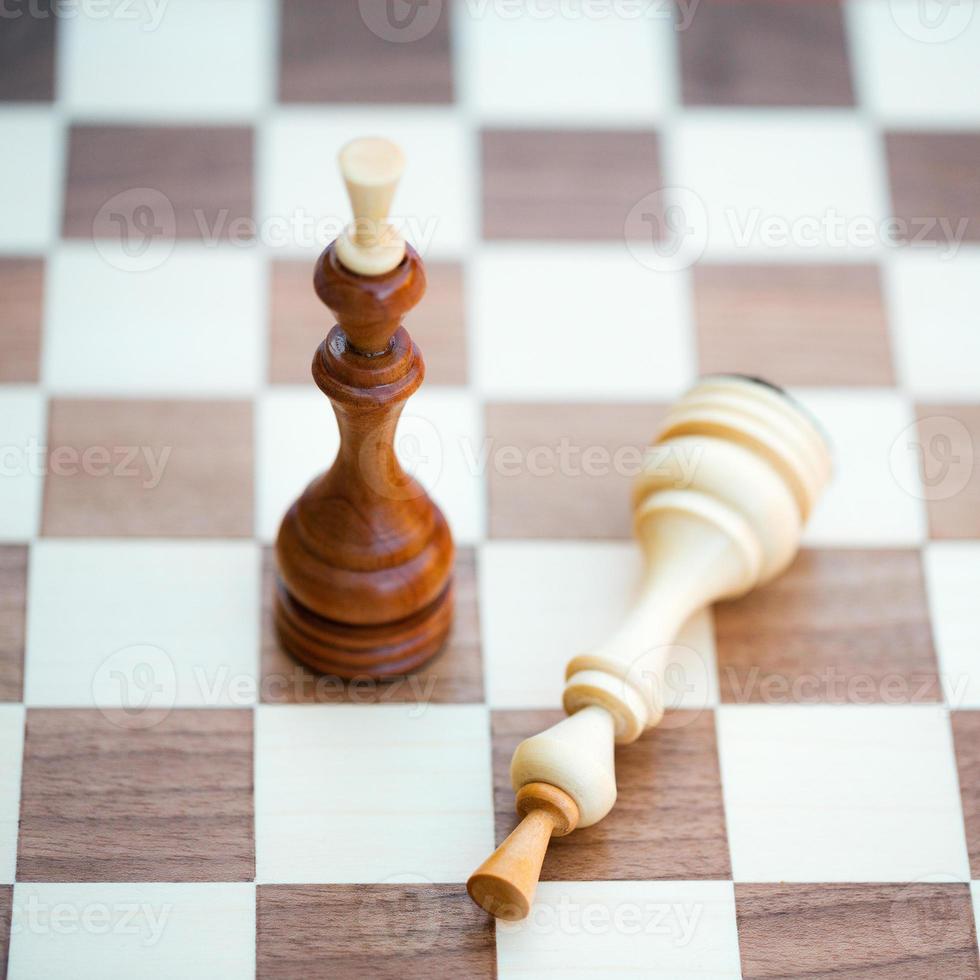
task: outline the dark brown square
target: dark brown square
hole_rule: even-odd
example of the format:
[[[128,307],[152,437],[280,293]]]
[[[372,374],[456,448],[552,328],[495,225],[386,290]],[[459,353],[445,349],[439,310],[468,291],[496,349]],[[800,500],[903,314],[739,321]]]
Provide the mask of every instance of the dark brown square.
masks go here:
[[[542,872],[542,880],[729,879],[731,875],[713,711],[670,711],[658,728],[646,733],[616,758],[617,803],[612,812],[599,823],[551,841]],[[518,823],[509,772],[512,753],[520,741],[553,725],[565,715],[557,711],[497,711],[492,713],[492,744],[496,838],[499,844]]]
[[[252,711],[228,709],[188,709],[155,716],[89,709],[29,709],[26,723],[17,878],[24,881],[245,881],[254,879]]]
[[[50,0],[33,0],[21,3],[14,2],[6,5],[0,37],[0,101],[51,102],[54,96],[55,56],[58,17],[53,10]]]
[[[663,406],[644,404],[543,404],[493,403],[486,407],[486,432],[489,443],[489,522],[491,538],[631,538],[630,485],[641,465],[642,453],[665,410]]]
[[[724,703],[910,703],[941,700],[920,552],[897,550],[803,550],[788,570],[773,582],[743,598],[714,606],[714,621],[721,696]]]
[[[972,877],[976,879],[980,878],[980,711],[956,711],[951,715],[967,841]]]
[[[977,947],[968,885],[955,883],[915,884],[735,884],[735,898],[742,968],[745,980],[760,978],[806,978],[812,980],[852,977],[864,980],[886,980],[899,977],[910,980],[974,980],[978,975]]]
[[[914,242],[933,241],[949,247],[953,240],[980,242],[980,132],[891,132],[885,138],[894,215],[903,223],[898,238]]]
[[[346,683],[337,676],[314,674],[282,649],[276,636],[272,616],[272,605],[276,580],[274,549],[266,548],[263,554],[263,586],[261,676],[260,700],[264,703],[477,703],[483,701],[483,673],[479,623],[475,553],[472,548],[457,548],[455,573],[455,607],[453,623],[445,649],[425,667],[405,677],[378,683],[366,677]]]
[[[623,241],[629,212],[643,199],[661,189],[658,141],[654,132],[603,130],[508,130],[490,129],[482,131],[483,217],[483,236],[488,239],[581,239]],[[630,222],[630,237],[649,234],[649,230]]]
[[[404,0],[359,0],[355,3],[324,3],[319,0],[281,0],[279,99],[287,102],[392,103],[447,103],[453,101],[453,81],[450,21],[451,3],[411,3]]]
[[[930,539],[980,538],[980,404],[917,404],[916,409],[919,444],[917,448],[924,497],[926,501]]]
[[[7,968],[12,911],[12,885],[0,886],[0,980],[4,980],[7,976]]]
[[[694,292],[700,371],[704,373],[739,373],[765,377],[786,385],[893,385],[895,381],[886,315],[883,304],[879,272],[877,266],[701,265],[694,267]]]
[[[274,260],[270,267],[270,299],[269,322],[268,377],[269,383],[298,384],[311,382],[311,366],[315,352],[335,322],[333,315],[318,299],[313,289],[313,266],[309,261],[289,260]]]
[[[271,308],[269,358],[269,380],[273,383],[309,383],[313,354],[333,324],[334,318],[317,298],[312,287],[312,265],[307,261],[279,260],[271,264]],[[464,385],[467,379],[466,332],[464,314],[463,271],[458,263],[426,263],[428,288],[419,306],[409,314],[405,325],[424,354],[427,384]]]
[[[51,536],[251,537],[253,532],[252,403],[228,400],[196,401],[133,400],[129,401],[53,399],[49,411],[48,471],[45,479],[42,533]]]
[[[842,10],[837,2],[787,3],[776,0],[700,0],[686,27],[678,31],[683,101],[690,105],[749,106],[846,106],[854,103]]]
[[[431,884],[261,885],[257,890],[257,977],[279,980],[403,980],[407,975],[440,978],[493,978],[495,974],[495,938],[493,920],[470,901],[462,885]]]
[[[249,127],[111,126],[78,126],[71,126],[63,230],[65,238],[105,238],[130,244],[172,237],[205,241],[229,239],[248,240],[254,237],[253,212],[253,132]]]
[[[0,382],[36,383],[39,376],[39,357],[43,302],[44,261],[40,259],[11,259],[0,259]]]
[[[28,555],[28,549],[24,546],[0,546],[0,701],[18,702],[22,700]]]

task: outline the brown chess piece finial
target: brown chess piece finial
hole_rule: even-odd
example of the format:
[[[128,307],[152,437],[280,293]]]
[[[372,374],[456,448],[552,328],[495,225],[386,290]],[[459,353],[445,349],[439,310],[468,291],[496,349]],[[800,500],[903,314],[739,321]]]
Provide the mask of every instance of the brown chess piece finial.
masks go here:
[[[426,278],[420,257],[385,220],[403,165],[402,151],[386,140],[361,138],[345,146],[340,155],[340,165],[353,207],[354,223],[317,259],[313,288],[338,321],[313,357],[313,379],[331,401],[340,427],[340,448],[332,467],[311,482],[283,518],[276,545],[279,578],[275,601],[275,622],[284,647],[315,670],[345,677],[392,677],[415,669],[439,652],[452,619],[454,545],[444,516],[417,481],[403,470],[394,452],[395,429],[404,403],[422,382],[425,370],[421,354],[400,321],[422,297]]]

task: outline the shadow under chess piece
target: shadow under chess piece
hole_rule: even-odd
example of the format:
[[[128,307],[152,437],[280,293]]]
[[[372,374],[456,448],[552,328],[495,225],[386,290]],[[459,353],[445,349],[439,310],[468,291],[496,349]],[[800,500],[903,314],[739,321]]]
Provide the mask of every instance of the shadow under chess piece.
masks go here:
[[[400,149],[381,139],[360,139],[341,150],[340,164],[354,212],[354,222],[318,259],[314,274],[314,290],[338,320],[313,357],[312,377],[331,402],[340,428],[340,448],[331,469],[314,479],[283,517],[276,544],[278,579],[274,615],[281,642],[288,651],[315,670],[344,677],[391,678],[420,667],[443,647],[452,619],[454,546],[446,519],[418,482],[403,470],[394,452],[395,429],[404,403],[423,382],[424,366],[420,351],[401,324],[403,316],[420,301],[425,289],[425,273],[419,256],[385,220],[403,165]]]

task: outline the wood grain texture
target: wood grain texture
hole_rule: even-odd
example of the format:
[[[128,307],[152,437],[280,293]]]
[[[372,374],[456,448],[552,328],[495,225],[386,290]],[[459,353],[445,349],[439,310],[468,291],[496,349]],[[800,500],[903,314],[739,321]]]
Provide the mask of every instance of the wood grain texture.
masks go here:
[[[260,980],[403,980],[405,976],[485,978],[495,977],[495,941],[493,920],[471,903],[461,884],[391,884],[345,885],[260,885],[257,890],[257,975]]]
[[[721,700],[727,703],[904,703],[940,700],[938,668],[934,649],[920,553],[916,550],[861,550],[803,550],[784,574],[751,595],[713,607]]]
[[[273,602],[275,586],[275,565],[271,549],[265,549],[263,556],[263,590],[260,701],[273,704],[300,703],[336,704],[341,703],[374,704],[399,703],[479,703],[484,698],[483,673],[479,622],[475,554],[472,548],[457,549],[454,572],[455,606],[453,622],[443,651],[433,660],[409,676],[376,683],[364,676],[352,682],[335,676],[314,673],[284,651],[276,634],[273,621]]]
[[[566,792],[551,783],[531,782],[520,785],[515,797],[516,811],[521,819],[519,824],[467,880],[467,891],[475,903],[495,917],[509,921],[520,921],[530,913],[548,845],[553,836],[563,836],[577,828],[580,812],[577,802]]]
[[[977,947],[968,885],[962,884],[735,884],[736,910],[744,980],[803,978],[807,980],[898,980],[966,980],[978,977]]]
[[[90,238],[94,236],[120,241],[120,228],[104,204],[125,190],[129,209],[142,199],[133,189],[151,189],[161,192],[174,208],[172,221],[163,213],[154,196],[146,196],[155,225],[180,239],[221,240],[232,237],[248,240],[253,202],[253,132],[250,127],[128,126],[72,125],[70,132],[62,235],[67,238]]]
[[[467,325],[465,311],[465,278],[462,264],[451,262],[426,262],[428,288],[420,303],[406,318],[406,326],[423,352],[426,370],[426,380],[429,384],[446,385],[466,385],[468,378]]]
[[[980,880],[980,711],[954,711],[951,715],[966,835],[972,878]]]
[[[749,106],[850,106],[854,101],[841,6],[837,2],[809,3],[786,3],[775,0],[738,0],[702,0],[688,17],[690,24],[678,32],[683,103],[690,105]]]
[[[12,910],[12,886],[3,884],[0,888],[0,980],[6,980],[7,974],[7,969]]]
[[[331,324],[325,318],[323,308],[311,288],[312,276],[309,261],[275,259],[270,264],[269,323],[268,350],[268,381],[273,384],[305,384],[309,380],[312,355],[329,330]]]
[[[44,261],[39,259],[2,258],[0,264],[0,382],[32,383],[38,381],[43,298]]]
[[[3,545],[0,549],[0,701],[19,702],[23,696],[23,681],[28,555],[27,546]]]
[[[632,516],[629,502],[633,477],[639,472],[642,453],[665,410],[665,406],[639,403],[574,404],[542,403],[490,403],[485,408],[485,429],[491,449],[488,477],[488,523],[491,538],[632,538]],[[496,452],[507,453],[506,465],[495,465]]]
[[[279,97],[283,102],[382,103],[447,103],[453,101],[453,78],[450,41],[450,17],[452,4],[396,5],[383,0],[364,0],[358,3],[323,3],[318,0],[284,0],[281,4]],[[372,70],[372,66],[383,66],[383,70]]]
[[[454,544],[446,519],[419,482],[402,468],[394,449],[395,430],[404,402],[420,387],[424,373],[420,352],[400,322],[425,292],[426,279],[420,256],[410,245],[398,267],[382,275],[368,277],[352,273],[340,263],[335,241],[320,255],[314,270],[314,289],[338,321],[317,350],[312,367],[314,381],[333,406],[340,432],[340,446],[331,467],[314,479],[286,511],[275,542],[279,579],[273,615],[280,642],[289,652],[318,672],[346,677],[401,677],[434,657],[444,646],[452,620]]]
[[[776,379],[783,385],[892,385],[896,382],[878,267],[869,265],[701,265],[694,266],[694,298],[700,373],[740,373]]]
[[[517,130],[487,129],[482,132],[483,237],[489,239],[581,239],[622,241],[628,213],[641,199],[661,188],[658,140],[654,132],[603,130]]]
[[[53,11],[51,0],[31,0],[31,4],[11,3],[4,7],[3,28],[0,32],[0,100],[7,102],[50,102],[54,97],[56,39],[58,31],[58,21],[62,15],[60,4],[57,14]]]
[[[916,405],[917,428],[919,443],[917,451],[928,517],[930,539],[980,539],[980,404],[945,404],[929,403]]]
[[[248,881],[254,878],[252,711],[230,709],[177,709],[150,727],[138,728],[131,713],[90,709],[31,709],[27,712],[17,872],[19,881]]]
[[[269,357],[269,382],[276,384],[304,384],[309,382],[311,356],[333,323],[311,288],[311,269],[308,261],[276,260],[271,263],[271,295]],[[462,267],[457,263],[426,263],[426,276],[429,285],[426,294],[406,319],[406,326],[423,352],[427,382],[431,384],[462,385],[467,381],[467,366]]]
[[[253,462],[252,403],[239,401],[53,399],[49,408],[49,470],[45,480],[41,533],[52,536],[252,537],[253,528]],[[82,466],[83,452],[100,452],[98,467]]]
[[[891,132],[884,135],[894,215],[907,223],[906,240],[944,242],[951,248],[953,237],[947,228],[956,229],[961,220],[965,222],[961,241],[980,242],[980,132]],[[944,219],[949,224],[945,229],[938,219]]]
[[[540,880],[729,879],[731,874],[717,754],[713,712],[672,711],[663,726],[647,733],[616,757],[616,773],[619,795],[614,809],[600,822],[551,841]],[[565,716],[559,711],[495,711],[492,715],[492,740],[496,842],[500,843],[518,823],[509,773],[512,753],[521,740],[544,730]]]

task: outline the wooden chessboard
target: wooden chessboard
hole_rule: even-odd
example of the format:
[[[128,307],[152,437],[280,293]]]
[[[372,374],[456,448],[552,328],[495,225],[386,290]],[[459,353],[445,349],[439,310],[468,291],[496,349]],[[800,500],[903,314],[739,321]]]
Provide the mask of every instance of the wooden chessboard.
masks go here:
[[[0,959],[12,978],[477,977],[976,977],[980,971],[971,890],[980,880],[980,227],[980,13],[966,0],[930,20],[913,0],[833,2],[567,3],[439,2],[417,6],[307,0],[175,0],[50,9],[11,0],[0,24],[0,699]],[[497,928],[465,897],[464,879],[515,822],[506,766],[515,743],[557,717],[564,661],[598,641],[623,612],[640,567],[629,529],[629,480],[666,404],[703,371],[756,373],[784,384],[821,419],[835,446],[837,475],[789,572],[762,592],[698,618],[684,630],[672,710],[663,726],[620,755],[618,807],[599,825],[554,842],[531,919]],[[457,618],[449,649],[421,675],[385,686],[316,679],[281,654],[270,629],[271,545],[282,510],[337,446],[331,411],[308,379],[311,354],[331,324],[309,285],[314,257],[347,216],[334,158],[344,140],[379,132],[403,145],[410,165],[393,209],[428,262],[430,293],[407,323],[428,359],[428,381],[406,410],[398,450],[447,512],[459,545]]]

